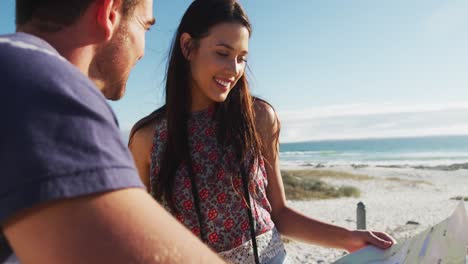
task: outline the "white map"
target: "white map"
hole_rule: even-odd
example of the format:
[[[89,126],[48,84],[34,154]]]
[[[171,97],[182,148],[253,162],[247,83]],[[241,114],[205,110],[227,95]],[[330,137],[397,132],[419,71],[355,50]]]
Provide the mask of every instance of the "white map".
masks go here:
[[[464,205],[464,202],[460,202],[455,211],[449,218],[419,234],[414,237],[398,243],[387,250],[381,250],[374,247],[370,246],[348,255],[334,262],[334,264],[461,264],[468,263],[466,259],[468,240],[468,219]]]

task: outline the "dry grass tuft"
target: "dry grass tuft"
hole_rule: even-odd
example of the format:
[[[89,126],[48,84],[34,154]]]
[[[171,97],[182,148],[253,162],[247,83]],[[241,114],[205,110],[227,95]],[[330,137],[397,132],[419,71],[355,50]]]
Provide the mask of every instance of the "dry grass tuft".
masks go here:
[[[389,177],[391,178],[386,178],[385,180],[389,181],[402,182],[400,183],[411,184],[424,184],[431,185],[433,184],[429,182],[424,180],[418,180],[404,179],[396,177]]]
[[[458,196],[450,198],[450,200],[455,200],[459,201],[463,200],[464,201],[468,201],[468,196]]]
[[[301,200],[322,199],[326,199],[344,197],[360,197],[360,192],[357,188],[350,186],[344,186],[336,187],[328,184],[320,180],[320,178],[325,177],[335,174],[335,178],[345,178],[362,179],[363,176],[346,173],[310,170],[290,170],[286,171],[281,171],[286,194],[286,198],[289,200]]]

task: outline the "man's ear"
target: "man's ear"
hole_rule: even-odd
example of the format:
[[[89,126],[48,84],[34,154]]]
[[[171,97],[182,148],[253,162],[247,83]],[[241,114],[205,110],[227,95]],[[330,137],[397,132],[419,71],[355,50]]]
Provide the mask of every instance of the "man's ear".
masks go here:
[[[180,38],[180,46],[182,53],[186,60],[190,60],[191,55],[192,43],[192,38],[189,33],[183,32]]]
[[[118,27],[121,19],[122,13],[122,0],[96,0],[97,7],[96,22],[100,32],[102,32],[102,37],[106,40],[110,40]]]

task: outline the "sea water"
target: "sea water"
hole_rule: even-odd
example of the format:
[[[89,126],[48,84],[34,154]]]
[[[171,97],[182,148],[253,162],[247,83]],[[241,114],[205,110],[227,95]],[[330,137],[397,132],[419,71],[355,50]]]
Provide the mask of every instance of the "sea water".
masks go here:
[[[433,136],[429,137],[395,138],[370,139],[314,141],[297,143],[288,143],[280,144],[280,158],[281,164],[305,166],[327,166],[342,165],[365,166],[392,166],[396,167],[415,166],[449,166],[455,164],[461,164],[468,163],[468,136]]]

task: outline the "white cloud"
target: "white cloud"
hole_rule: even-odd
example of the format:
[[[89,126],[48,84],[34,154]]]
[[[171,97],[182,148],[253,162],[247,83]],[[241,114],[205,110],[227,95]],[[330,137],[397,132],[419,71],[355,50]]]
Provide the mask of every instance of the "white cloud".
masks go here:
[[[295,119],[311,118],[313,117],[317,118],[347,116],[354,116],[382,114],[393,114],[404,113],[425,112],[444,111],[453,110],[468,110],[468,102],[456,102],[458,103],[444,104],[425,104],[415,105],[417,104],[409,105],[385,104],[371,104],[367,103],[339,105],[330,105],[322,107],[315,107],[306,109],[287,111],[280,111],[279,113],[280,117],[290,120]]]
[[[327,106],[302,110],[279,112],[278,114],[282,123],[281,142],[290,142],[312,140],[387,137],[419,136],[461,134],[468,134],[468,102],[445,105],[440,104],[422,105],[360,104]]]
[[[280,138],[282,143],[312,140],[339,139],[374,138],[395,137],[442,135],[468,134],[468,101],[448,104],[417,104],[407,105],[385,104],[360,104],[334,105],[287,111],[279,111],[278,115],[281,121],[281,131]],[[123,124],[121,128],[126,139],[132,125]]]

